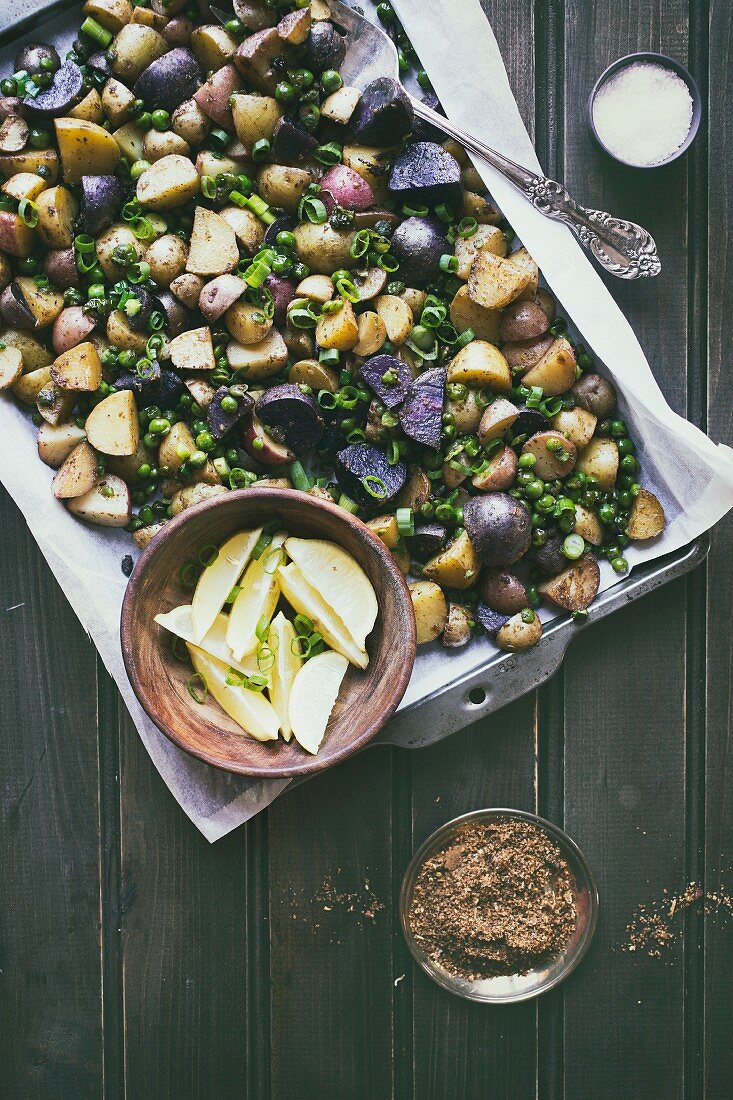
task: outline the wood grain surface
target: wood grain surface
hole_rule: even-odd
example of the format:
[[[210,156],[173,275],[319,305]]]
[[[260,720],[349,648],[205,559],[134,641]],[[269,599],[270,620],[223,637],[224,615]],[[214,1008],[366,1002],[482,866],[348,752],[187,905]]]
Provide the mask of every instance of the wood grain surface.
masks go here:
[[[156,773],[99,662],[7,495],[0,493],[3,550],[0,556],[0,667],[6,687],[1,714],[0,1095],[11,1100],[149,1100],[475,1100],[486,1097],[514,1100],[726,1100],[733,1092],[733,925],[714,902],[719,890],[733,892],[733,752],[731,748],[732,521],[720,525],[706,566],[583,632],[558,677],[536,694],[429,749],[410,752],[378,747],[290,791],[246,827],[211,848],[178,809]],[[647,224],[659,243],[665,270],[654,283],[608,285],[627,311],[670,402],[724,442],[733,439],[730,193],[733,182],[733,128],[731,124],[733,12],[725,0],[483,0],[505,55],[512,85],[547,170],[567,180],[579,198]],[[566,984],[536,1003],[495,1010],[457,1001],[414,970],[395,919],[398,885],[411,853],[430,831],[456,813],[491,804],[536,809],[566,827],[586,853],[600,881],[601,919],[592,952]],[[615,57],[639,49],[659,49],[690,65],[707,103],[700,137],[686,160],[660,172],[636,173],[611,167],[591,145],[582,118],[587,94],[599,72]],[[628,927],[642,906],[666,905],[689,882],[709,895],[706,919],[701,898],[673,922],[675,941],[659,958],[628,950]]]

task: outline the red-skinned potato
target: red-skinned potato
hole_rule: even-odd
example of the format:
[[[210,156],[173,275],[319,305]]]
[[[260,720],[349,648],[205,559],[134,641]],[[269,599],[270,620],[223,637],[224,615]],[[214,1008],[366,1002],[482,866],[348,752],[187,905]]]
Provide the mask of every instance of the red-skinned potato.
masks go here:
[[[544,334],[547,330],[549,322],[545,313],[540,306],[533,302],[520,301],[511,304],[502,312],[499,334],[502,341],[514,341],[534,339]]]
[[[544,431],[533,434],[522,447],[522,454],[532,454],[536,460],[533,470],[536,476],[545,480],[553,480],[565,477],[571,473],[575,465],[577,454],[575,446],[569,439],[555,431]]]
[[[515,575],[504,569],[484,570],[479,581],[479,593],[481,600],[494,610],[505,615],[514,615],[530,605],[525,587]]]
[[[85,312],[81,306],[71,306],[65,308],[59,315],[54,323],[52,331],[52,344],[57,356],[86,341],[96,328],[96,319],[91,312]]]
[[[68,249],[48,251],[44,259],[43,270],[53,285],[58,289],[63,290],[78,286],[80,280],[75,260],[73,247]]]
[[[22,258],[27,257],[32,253],[36,243],[36,235],[33,229],[27,226],[18,214],[3,209],[0,213],[0,250],[14,256]]]
[[[223,274],[205,284],[199,297],[199,307],[205,319],[211,323],[215,322],[226,313],[229,308],[241,298],[246,288],[244,281],[234,274]]]
[[[291,450],[268,435],[263,425],[254,413],[249,413],[244,421],[243,440],[243,445],[248,454],[260,464],[267,467],[276,467],[288,465],[294,461],[296,456]]]
[[[241,79],[234,65],[228,64],[217,70],[203,86],[195,92],[193,98],[202,111],[218,126],[223,127],[229,130],[233,129],[232,109],[230,105],[230,97],[242,88]]]
[[[503,492],[511,487],[517,474],[518,460],[514,450],[508,446],[503,446],[486,459],[486,465],[484,470],[473,475],[472,482],[474,488],[486,492]]]

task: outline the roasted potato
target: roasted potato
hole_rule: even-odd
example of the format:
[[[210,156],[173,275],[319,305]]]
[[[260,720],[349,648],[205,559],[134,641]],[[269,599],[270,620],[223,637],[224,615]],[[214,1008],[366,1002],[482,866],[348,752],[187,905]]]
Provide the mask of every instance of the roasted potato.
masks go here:
[[[377,353],[384,344],[387,337],[387,331],[384,321],[378,314],[371,311],[365,311],[357,317],[358,331],[358,341],[352,349],[354,354],[363,358],[367,358]]]
[[[120,157],[120,148],[114,136],[97,124],[82,119],[68,118],[56,118],[54,124],[65,183],[79,183],[83,175],[104,175],[113,174]]]
[[[496,255],[488,251],[484,250],[478,252],[472,264],[468,282],[468,292],[470,297],[476,304],[489,309],[499,309],[511,304],[530,284],[530,274],[509,260]]]
[[[448,620],[448,608],[445,596],[439,585],[431,581],[421,580],[410,584],[409,589],[415,615],[417,632],[416,639],[418,644],[424,644],[435,640],[441,635],[445,628]]]
[[[98,477],[97,460],[95,452],[87,442],[83,441],[76,445],[66,458],[54,477],[52,483],[52,492],[57,499],[67,499],[83,496],[94,488]]]
[[[184,488],[175,493],[171,501],[171,511],[173,516],[178,515],[187,508],[211,497],[222,494],[228,491],[223,485],[211,485],[204,483],[198,483]]]
[[[483,469],[481,469],[472,476],[473,487],[484,492],[503,492],[511,487],[517,474],[518,462],[516,454],[510,446],[503,446],[492,454],[482,463]]]
[[[200,179],[195,167],[188,158],[177,154],[172,154],[157,161],[139,177],[136,190],[137,198],[141,205],[156,211],[164,211],[181,206],[199,193]]]
[[[603,543],[604,535],[602,524],[596,513],[577,503],[575,505],[575,524],[574,531],[584,539],[584,541],[592,545],[599,546]]]
[[[354,348],[359,340],[359,329],[352,305],[349,301],[342,300],[343,304],[337,311],[322,314],[318,320],[315,332],[316,341],[322,349],[336,349],[340,351],[348,351]]]
[[[352,116],[361,97],[361,93],[357,88],[343,85],[340,89],[328,96],[321,105],[321,114],[330,121],[342,125],[347,125]]]
[[[520,651],[532,647],[540,641],[542,634],[542,626],[538,614],[529,607],[511,617],[499,630],[496,635],[496,644],[503,650],[510,652]]]
[[[487,389],[500,392],[508,392],[512,386],[511,372],[505,358],[500,350],[486,341],[476,339],[461,349],[448,366],[448,383],[460,383],[479,389]]]
[[[54,425],[45,422],[40,425],[38,432],[37,441],[39,457],[45,464],[53,468],[58,468],[77,445],[86,439],[85,431],[72,422]]]
[[[387,338],[397,346],[403,344],[408,338],[412,330],[414,323],[413,313],[408,304],[402,299],[394,295],[386,294],[375,299],[375,310],[385,327]]]
[[[477,434],[482,446],[494,439],[502,437],[506,431],[510,429],[519,414],[519,409],[509,399],[498,397],[487,406],[482,415]]]
[[[583,474],[595,477],[601,490],[611,490],[615,485],[620,460],[617,446],[614,440],[596,436],[580,453],[577,460],[576,469]]]
[[[134,235],[129,227],[124,224],[115,224],[105,231],[97,238],[96,247],[96,252],[99,263],[105,275],[112,283],[125,278],[126,267],[115,262],[115,251],[122,248],[126,250],[132,247],[135,257],[134,263],[142,260],[145,254],[145,247]]]
[[[238,301],[227,310],[225,317],[225,324],[233,339],[242,345],[248,346],[259,343],[267,337],[271,331],[273,324],[272,319],[266,317],[260,308],[248,302]],[[239,280],[244,290],[246,285]]]
[[[5,345],[0,346],[0,390],[6,389],[12,387],[17,380],[22,376],[24,367],[22,354],[18,348]]]
[[[504,258],[507,251],[506,239],[502,231],[496,225],[479,225],[474,234],[467,238],[457,237],[454,248],[454,252],[458,262],[458,270],[454,273],[460,278],[466,281],[469,277],[474,260],[480,251],[487,251]]]
[[[540,583],[537,587],[539,594],[558,606],[570,611],[584,610],[591,604],[598,591],[600,583],[600,570],[596,559],[590,552],[586,552],[579,560],[571,563],[558,575]]]
[[[78,210],[78,203],[70,191],[65,186],[53,186],[44,190],[37,198],[38,221],[37,232],[42,243],[49,249],[62,249],[71,247],[75,236],[74,225]]]
[[[234,126],[237,136],[244,146],[249,150],[259,139],[271,140],[277,123],[283,114],[282,108],[274,97],[239,92],[231,96],[230,104]]]
[[[278,331],[273,329],[263,340],[255,344],[245,346],[235,342],[228,345],[227,356],[231,369],[241,371],[247,381],[263,379],[277,373],[288,363],[288,350],[282,337]]]
[[[248,253],[254,254],[260,247],[264,238],[265,228],[263,224],[251,211],[233,206],[226,206],[219,211],[220,215],[233,229],[237,240],[244,250]]]
[[[133,84],[145,69],[154,61],[168,51],[168,44],[161,34],[149,27],[127,22],[120,30],[115,37],[112,48],[115,56],[112,65],[113,75],[127,85]]]
[[[570,409],[563,409],[552,418],[553,429],[565,436],[578,450],[582,450],[591,441],[597,425],[597,418],[590,412],[578,405]]]
[[[127,484],[121,479],[112,474],[108,474],[86,494],[69,500],[66,505],[69,511],[78,518],[99,526],[126,527],[130,520],[132,512],[131,494]]]
[[[136,332],[130,326],[127,316],[121,310],[115,310],[110,313],[107,319],[106,333],[109,343],[123,350],[132,350],[141,355],[145,352],[149,335],[145,332]]]
[[[188,253],[188,248],[185,242],[175,234],[165,234],[150,244],[145,254],[145,259],[151,269],[150,276],[159,287],[167,287],[186,270],[186,264]]]
[[[481,561],[465,531],[446,548],[429,560],[423,568],[424,576],[446,587],[457,589],[464,589],[474,584],[481,568]]]
[[[451,602],[448,606],[448,615],[441,639],[443,645],[448,648],[458,648],[464,646],[471,640],[473,620],[471,610],[463,605]]]
[[[575,445],[566,437],[555,431],[542,431],[534,434],[522,445],[522,454],[532,454],[536,460],[533,470],[536,476],[546,481],[550,481],[568,476],[574,469],[577,456]]]
[[[372,518],[366,524],[389,549],[394,550],[400,545],[401,537],[397,525],[396,517],[393,513]]]
[[[334,230],[327,221],[322,226],[307,222],[298,225],[293,231],[296,239],[296,246],[303,262],[316,274],[330,274],[342,268],[349,269],[353,267],[355,262],[350,253],[350,249],[355,234],[348,230]]]
[[[258,178],[258,190],[260,195],[269,205],[283,208],[287,213],[296,214],[299,204],[308,187],[313,181],[312,173],[301,168],[272,164],[261,169]]]
[[[103,399],[91,411],[87,417],[85,427],[88,442],[98,451],[107,455],[123,455],[135,453],[139,442],[139,430],[137,409],[132,391],[128,390],[121,390]]]
[[[174,367],[179,370],[214,370],[216,365],[210,328],[206,326],[184,332],[169,342],[169,354]]]
[[[395,500],[395,507],[408,508],[415,512],[428,500],[431,490],[430,482],[424,470],[419,466],[415,465],[410,468],[407,480]]]
[[[63,389],[70,390],[92,392],[97,390],[102,379],[102,369],[101,362],[97,349],[93,343],[88,342],[78,344],[57,357],[51,368],[51,376],[53,381]]]
[[[470,328],[479,340],[488,341],[494,343],[498,341],[501,312],[497,309],[488,309],[481,306],[472,300],[469,294],[468,287],[464,285],[456,293],[450,306],[450,316],[451,322],[460,334]]]
[[[545,396],[555,396],[565,393],[572,385],[575,379],[576,367],[575,353],[569,341],[563,337],[558,337],[538,362],[523,375],[522,384],[530,388],[534,386],[541,387]]]
[[[666,523],[665,513],[662,505],[658,498],[651,492],[642,488],[634,498],[626,531],[627,535],[633,540],[646,540],[656,537],[664,530]]]

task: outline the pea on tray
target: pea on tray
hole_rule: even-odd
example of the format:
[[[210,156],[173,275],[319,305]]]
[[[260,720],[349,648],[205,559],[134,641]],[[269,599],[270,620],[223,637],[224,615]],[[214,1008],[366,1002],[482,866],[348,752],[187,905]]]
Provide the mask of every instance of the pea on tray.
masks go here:
[[[26,407],[37,429],[39,458],[56,471],[50,486],[61,507],[87,523],[126,529],[144,547],[172,516],[212,495],[263,484],[325,496],[366,520],[410,576],[419,641],[462,647],[480,630],[508,650],[539,642],[541,601],[577,615],[585,613],[599,589],[601,558],[623,575],[628,541],[659,536],[665,525],[664,509],[643,477],[633,440],[619,414],[614,387],[572,338],[532,258],[511,232],[461,148],[416,126],[410,101],[395,81],[383,76],[361,90],[346,84],[340,72],[348,44],[320,2],[256,6],[256,19],[197,25],[177,2],[137,9],[116,0],[88,0],[78,37],[64,59],[49,42],[25,45],[0,85],[0,387]],[[402,35],[400,50],[403,71],[415,59]],[[390,5],[380,5],[380,18],[398,27]]]

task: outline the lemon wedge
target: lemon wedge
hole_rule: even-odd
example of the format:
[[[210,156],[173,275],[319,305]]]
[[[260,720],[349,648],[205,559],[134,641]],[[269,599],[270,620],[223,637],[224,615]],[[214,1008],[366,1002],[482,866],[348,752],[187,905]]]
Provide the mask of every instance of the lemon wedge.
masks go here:
[[[281,591],[293,608],[313,621],[315,629],[321,633],[325,642],[336,651],[360,668],[366,668],[369,659],[367,653],[357,645],[343,623],[315,588],[311,586],[301,572],[297,564],[294,562],[289,565],[278,569],[278,577]]]
[[[195,645],[187,642],[187,646],[195,671],[204,679],[209,693],[227,714],[247,733],[259,741],[269,741],[278,739],[279,719],[272,705],[262,693],[225,683],[230,665],[209,655]]]
[[[273,536],[272,542],[257,560],[251,562],[241,581],[241,587],[230,612],[226,640],[236,659],[240,662],[244,656],[254,652],[259,644],[256,632],[258,624],[263,617],[269,622],[275,609],[279,595],[279,590],[277,573],[284,556],[281,548],[287,536],[284,532]]]
[[[226,633],[228,622],[227,616],[220,613],[198,647],[210,656],[226,663],[245,675],[262,674],[254,660],[245,664],[236,661],[226,643]],[[155,622],[184,641],[195,644],[191,610],[191,605],[180,605],[166,614],[155,615]]]
[[[372,585],[364,571],[349,553],[336,544],[326,540],[289,538],[285,544],[286,551],[310,585],[316,589],[346,627],[360,649],[364,649],[366,638],[373,628],[378,612],[377,599]]]
[[[290,723],[297,742],[308,752],[316,754],[322,742],[328,721],[338,696],[343,679],[348,667],[348,661],[341,654],[331,651],[326,651],[308,660],[297,673],[290,692],[289,707]]]
[[[220,549],[215,561],[203,571],[196,587],[191,606],[194,641],[198,645],[208,632],[221,611],[228,596],[244,570],[261,533],[261,529],[239,532],[230,538]]]
[[[288,704],[292,685],[302,665],[302,658],[294,650],[294,643],[297,636],[292,624],[280,611],[271,624],[267,643],[275,659],[269,671],[270,678],[269,697],[280,721],[280,730],[285,740],[289,742],[292,736],[292,729],[290,721]]]

